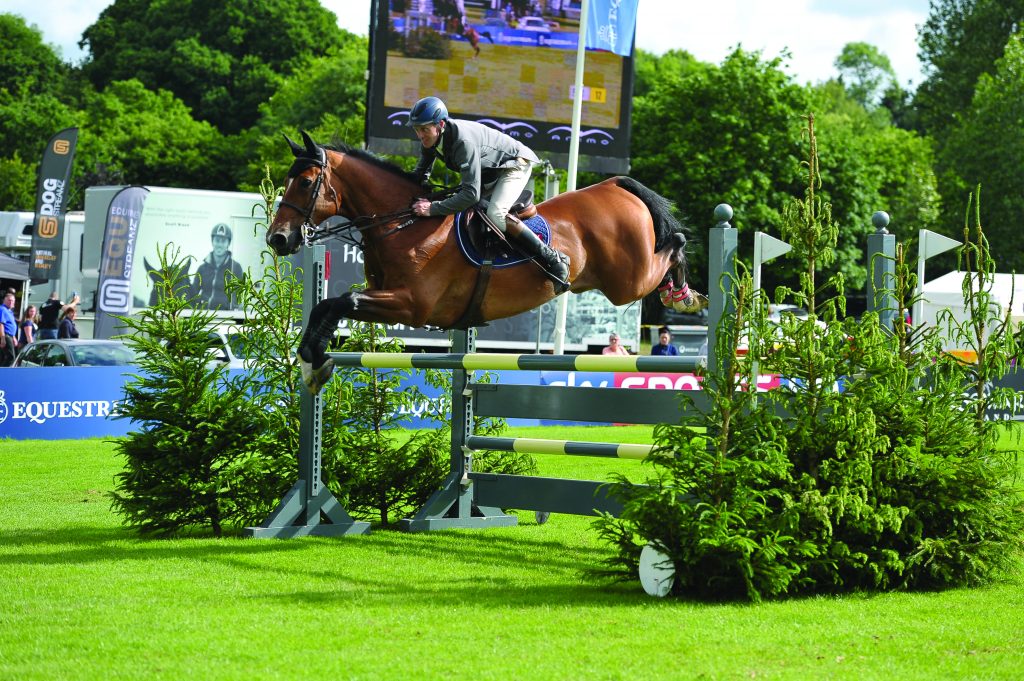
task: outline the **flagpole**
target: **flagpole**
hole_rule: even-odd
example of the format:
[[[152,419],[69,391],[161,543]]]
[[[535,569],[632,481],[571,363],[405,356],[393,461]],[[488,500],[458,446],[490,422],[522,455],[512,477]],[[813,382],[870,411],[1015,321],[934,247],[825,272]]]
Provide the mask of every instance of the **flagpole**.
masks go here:
[[[578,154],[582,111],[583,82],[585,67],[585,50],[590,0],[582,0],[581,5],[573,99],[573,107],[566,190],[570,192],[576,190],[577,180]],[[556,317],[554,332],[554,354],[563,354],[566,328],[568,292],[560,296]]]

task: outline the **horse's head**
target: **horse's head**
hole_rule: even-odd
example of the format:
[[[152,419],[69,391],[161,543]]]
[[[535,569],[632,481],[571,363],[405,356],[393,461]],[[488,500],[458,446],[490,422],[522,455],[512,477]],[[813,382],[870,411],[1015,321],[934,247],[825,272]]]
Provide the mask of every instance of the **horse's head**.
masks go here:
[[[330,184],[327,154],[324,148],[316,144],[305,131],[301,131],[305,146],[301,146],[285,136],[296,159],[288,172],[284,193],[273,223],[267,229],[266,242],[279,255],[286,255],[297,252],[303,243],[303,229],[311,229],[325,219],[338,213],[340,207],[336,190]]]

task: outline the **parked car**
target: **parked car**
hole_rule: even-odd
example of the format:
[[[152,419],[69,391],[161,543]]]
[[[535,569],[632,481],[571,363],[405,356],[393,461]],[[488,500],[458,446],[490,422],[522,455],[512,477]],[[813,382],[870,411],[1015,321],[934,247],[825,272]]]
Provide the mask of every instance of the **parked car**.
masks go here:
[[[129,366],[137,364],[137,356],[133,350],[119,340],[46,339],[33,342],[22,349],[14,363],[13,367],[44,367],[67,366],[81,367],[92,366]]]
[[[517,23],[517,29],[529,31],[550,32],[552,29],[548,22],[544,19],[540,17],[526,16],[519,19]]]

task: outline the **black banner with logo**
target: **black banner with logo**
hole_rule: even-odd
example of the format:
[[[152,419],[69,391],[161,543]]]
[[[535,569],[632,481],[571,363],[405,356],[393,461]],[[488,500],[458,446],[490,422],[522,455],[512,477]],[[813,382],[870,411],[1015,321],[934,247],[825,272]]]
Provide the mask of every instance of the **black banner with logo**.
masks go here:
[[[144,202],[149,192],[148,188],[140,186],[129,186],[118,192],[110,202],[102,244],[97,292],[97,303],[94,330],[94,338],[109,338],[117,332],[118,320],[112,315],[127,315],[132,307],[131,279],[135,258],[135,246]]]
[[[64,217],[74,154],[77,142],[78,128],[72,127],[60,131],[49,140],[39,167],[37,194],[29,273],[33,280],[49,280],[58,276],[63,246]]]

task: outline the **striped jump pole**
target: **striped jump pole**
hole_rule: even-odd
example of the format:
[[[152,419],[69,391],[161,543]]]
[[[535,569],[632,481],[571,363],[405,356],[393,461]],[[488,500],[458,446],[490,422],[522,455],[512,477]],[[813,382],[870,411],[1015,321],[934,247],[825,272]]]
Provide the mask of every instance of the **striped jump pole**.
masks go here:
[[[464,353],[457,354],[445,353],[328,353],[337,366],[354,367],[402,369],[453,369],[469,371],[482,370],[598,371],[611,372],[654,372],[665,373],[694,372],[700,364],[697,357],[675,356],[544,355],[540,354]]]

